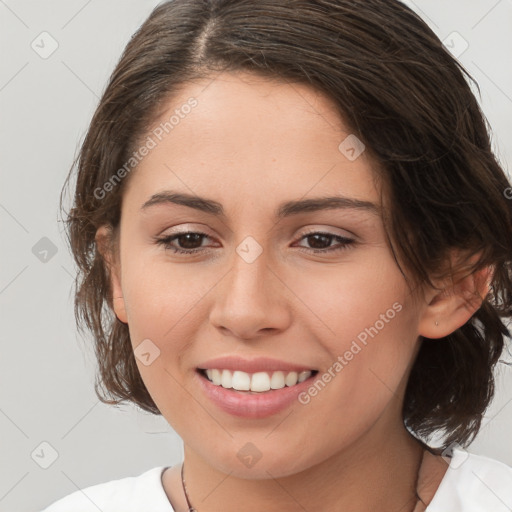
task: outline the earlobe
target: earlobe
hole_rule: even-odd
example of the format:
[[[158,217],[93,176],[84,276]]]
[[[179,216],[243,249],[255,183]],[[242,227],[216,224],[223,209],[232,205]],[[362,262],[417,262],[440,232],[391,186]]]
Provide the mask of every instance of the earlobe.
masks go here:
[[[429,297],[419,323],[419,334],[425,338],[437,339],[447,336],[468,322],[473,315],[481,306],[489,292],[494,268],[488,266],[451,283],[443,288],[432,293]]]
[[[113,305],[114,311],[117,317],[120,321],[124,323],[128,323],[126,310],[124,297],[121,284],[121,280],[119,276],[120,271],[117,265],[110,266],[111,284],[113,296]]]
[[[126,324],[128,323],[126,311],[125,306],[124,299],[123,295],[118,297],[113,297],[113,303],[114,311],[118,319],[122,322]]]
[[[104,260],[108,270],[112,292],[112,300],[114,312],[119,320],[124,323],[128,323],[124,297],[121,284],[119,265],[114,257],[112,250],[112,232],[110,226],[102,226],[96,231],[95,239],[97,247]]]

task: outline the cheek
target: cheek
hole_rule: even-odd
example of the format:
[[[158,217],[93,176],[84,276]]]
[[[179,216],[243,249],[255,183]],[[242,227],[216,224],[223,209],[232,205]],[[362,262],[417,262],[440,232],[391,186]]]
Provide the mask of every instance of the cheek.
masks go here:
[[[137,338],[153,336],[163,342],[166,334],[171,335],[180,319],[189,314],[195,314],[194,309],[211,287],[208,282],[197,278],[197,272],[191,271],[189,266],[166,261],[163,249],[157,249],[149,251],[146,248],[146,254],[140,253],[136,256],[128,257],[123,263],[123,292],[128,313],[128,321],[130,326],[137,334]]]
[[[172,264],[153,254],[151,258],[131,258],[124,266],[126,278],[123,282],[123,291],[129,309],[128,321],[131,341],[140,375],[148,391],[165,418],[173,425],[189,420],[195,412],[194,402],[183,385],[183,369],[188,368],[186,359],[190,341],[194,336],[198,315],[204,315],[201,298],[207,291],[206,284],[185,270],[185,265]],[[145,364],[143,354],[149,352],[149,364]]]
[[[172,404],[171,410],[177,403],[185,411],[190,405],[190,396],[185,393],[179,383],[183,380],[182,371],[190,369],[190,364],[187,355],[190,351],[190,340],[197,337],[196,332],[199,326],[198,318],[207,318],[206,303],[204,298],[219,279],[218,274],[214,273],[209,280],[210,274],[194,272],[190,266],[165,261],[161,254],[156,257],[154,253],[150,256],[126,258],[124,269],[123,291],[129,312],[128,317],[130,336],[140,374],[148,390],[161,410],[165,404]],[[148,351],[152,354],[149,365],[144,364],[144,359],[137,356]]]
[[[295,281],[295,289],[308,290],[301,297],[307,306],[307,324],[313,332],[313,336],[329,356],[324,371],[335,376],[327,387],[331,390],[325,393],[326,407],[328,402],[342,404],[364,416],[369,410],[383,406],[398,387],[411,360],[415,346],[417,324],[415,313],[405,281],[393,262],[384,255],[375,262],[362,261],[340,266],[336,272],[333,267],[323,275],[302,273]]]
[[[360,256],[349,257],[335,265],[327,265],[302,272],[296,272],[288,276],[289,283],[293,283],[293,290],[300,299],[302,309],[310,325],[318,321],[320,326],[316,333],[319,338],[327,340],[335,347],[342,348],[347,341],[354,339],[360,334],[363,340],[365,329],[378,322],[379,331],[390,331],[389,326],[401,317],[396,311],[403,306],[408,290],[401,274],[390,259],[386,250],[374,250]],[[385,320],[390,319],[389,323],[382,324],[381,315],[385,315]]]

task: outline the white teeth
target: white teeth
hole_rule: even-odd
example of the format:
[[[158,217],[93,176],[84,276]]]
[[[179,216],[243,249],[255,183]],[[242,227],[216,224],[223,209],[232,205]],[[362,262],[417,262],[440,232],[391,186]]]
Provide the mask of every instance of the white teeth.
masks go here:
[[[234,372],[230,380],[229,370],[224,370],[222,384],[224,388],[231,387],[237,390],[244,391],[249,391],[251,388],[251,376],[245,372],[237,371]]]
[[[307,379],[312,373],[311,371],[302,371],[304,372],[300,372],[298,376],[298,383],[300,383]]]
[[[229,389],[231,388],[240,391],[265,392],[271,389],[281,389],[287,386],[292,386],[302,382],[312,375],[312,371],[303,371],[299,373],[293,371],[287,373],[280,371],[271,372],[271,375],[267,372],[259,372],[251,374],[241,371],[235,371],[215,369],[207,369],[206,374],[209,380],[214,384]]]
[[[270,379],[270,388],[273,389],[280,389],[284,387],[285,385],[284,373],[279,371],[272,373],[272,377]]]
[[[285,378],[285,383],[287,386],[291,386],[297,384],[298,376],[297,372],[290,372]]]

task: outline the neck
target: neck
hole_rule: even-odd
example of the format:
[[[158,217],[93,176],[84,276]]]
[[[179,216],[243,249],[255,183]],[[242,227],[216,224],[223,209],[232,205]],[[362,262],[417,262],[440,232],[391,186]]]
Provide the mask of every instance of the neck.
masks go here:
[[[353,512],[365,512],[379,509],[388,510],[413,511],[417,501],[416,494],[417,476],[423,453],[423,447],[403,426],[381,430],[377,422],[366,434],[350,447],[307,469],[291,475],[274,478],[252,479],[240,478],[212,467],[189,446],[185,445],[185,479],[190,503],[199,512],[211,512],[216,511],[231,512],[240,511],[240,503],[251,504],[247,510],[275,512],[293,512],[299,509],[331,511],[338,510],[349,510]],[[174,507],[179,512],[187,510],[181,482],[181,464],[174,474],[174,484],[164,485]]]

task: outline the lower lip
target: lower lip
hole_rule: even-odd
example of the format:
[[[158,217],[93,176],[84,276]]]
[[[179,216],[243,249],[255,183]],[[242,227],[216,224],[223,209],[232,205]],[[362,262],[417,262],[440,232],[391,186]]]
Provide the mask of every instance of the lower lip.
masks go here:
[[[298,395],[309,387],[312,379],[317,375],[314,374],[304,381],[293,386],[286,386],[280,389],[271,391],[252,394],[247,392],[241,392],[215,385],[196,370],[196,376],[198,377],[200,385],[210,399],[222,410],[232,415],[247,418],[263,418],[271,416],[287,408],[296,400]]]

